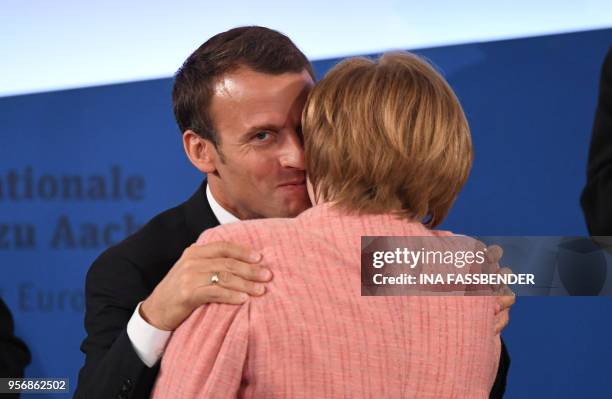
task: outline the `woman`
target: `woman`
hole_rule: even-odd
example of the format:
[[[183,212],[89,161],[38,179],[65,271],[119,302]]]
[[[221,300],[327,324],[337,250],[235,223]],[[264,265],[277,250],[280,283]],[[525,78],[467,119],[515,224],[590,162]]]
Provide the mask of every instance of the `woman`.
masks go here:
[[[267,219],[225,225],[205,232],[197,242],[228,240],[246,243],[263,253],[264,261],[275,275],[266,295],[251,299],[241,306],[209,305],[199,309],[175,332],[165,353],[153,398],[297,397],[312,398],[487,398],[495,377],[500,348],[499,336],[493,336],[494,297],[361,297],[360,245],[362,236],[437,236],[449,234],[430,230],[444,219],[468,175],[472,158],[471,140],[465,116],[451,88],[431,66],[412,54],[390,53],[375,61],[359,58],[347,60],[334,67],[310,94],[302,119],[309,194],[314,206],[294,219]]]

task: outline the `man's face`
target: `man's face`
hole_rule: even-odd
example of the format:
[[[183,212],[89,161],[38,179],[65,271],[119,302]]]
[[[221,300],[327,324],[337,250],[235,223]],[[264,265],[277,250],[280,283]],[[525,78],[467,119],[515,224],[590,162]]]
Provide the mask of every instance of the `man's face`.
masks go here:
[[[314,83],[308,72],[274,75],[264,74],[245,68],[240,68],[221,77],[215,85],[210,110],[219,141],[218,150],[213,150],[216,173],[209,173],[209,184],[214,197],[222,206],[241,219],[276,217],[294,217],[309,207],[310,203],[306,189],[301,128],[301,114],[306,98]]]

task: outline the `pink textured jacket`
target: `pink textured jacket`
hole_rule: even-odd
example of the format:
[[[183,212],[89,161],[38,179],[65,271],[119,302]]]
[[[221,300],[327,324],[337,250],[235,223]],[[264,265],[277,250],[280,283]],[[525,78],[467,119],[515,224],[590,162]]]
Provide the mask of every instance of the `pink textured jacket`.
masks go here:
[[[198,309],[174,332],[164,355],[152,398],[345,398],[488,398],[496,374],[500,348],[500,337],[494,334],[494,297],[362,297],[360,285],[360,239],[361,235],[418,236],[438,235],[418,223],[412,223],[387,215],[350,216],[327,205],[317,205],[294,219],[268,219],[230,224],[206,231],[197,242],[229,240],[251,246],[261,251],[274,276],[264,296],[250,299],[241,306],[211,304]]]

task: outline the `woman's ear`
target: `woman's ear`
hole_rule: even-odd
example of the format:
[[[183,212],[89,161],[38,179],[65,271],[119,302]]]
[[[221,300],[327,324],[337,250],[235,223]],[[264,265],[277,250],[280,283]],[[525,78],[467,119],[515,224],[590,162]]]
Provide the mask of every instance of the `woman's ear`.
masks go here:
[[[199,170],[204,173],[215,173],[217,169],[215,164],[218,160],[218,155],[214,144],[209,140],[203,138],[193,131],[191,130],[186,130],[183,134],[182,138],[183,142],[184,150],[191,163]]]

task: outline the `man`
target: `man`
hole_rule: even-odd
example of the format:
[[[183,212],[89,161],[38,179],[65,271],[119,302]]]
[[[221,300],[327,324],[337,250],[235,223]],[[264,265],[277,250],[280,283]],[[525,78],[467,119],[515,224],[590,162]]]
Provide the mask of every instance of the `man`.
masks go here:
[[[581,203],[589,232],[594,236],[605,236],[612,235],[612,209],[610,205],[612,198],[612,46],[608,52],[602,67],[599,88],[599,95],[592,135],[587,172],[587,183],[582,194]]]
[[[300,121],[303,104],[314,81],[312,67],[306,58],[287,37],[275,31],[259,27],[241,27],[214,36],[192,54],[177,73],[173,93],[174,112],[182,135],[185,152],[193,165],[208,176],[208,180],[183,204],[157,216],[138,232],[105,252],[94,262],[87,276],[85,325],[88,335],[81,347],[87,361],[80,372],[76,398],[148,398],[159,369],[158,363],[170,334],[200,305],[213,302],[236,304],[244,302],[249,295],[262,295],[265,290],[262,284],[271,279],[271,272],[259,263],[260,255],[231,243],[213,243],[203,246],[192,245],[202,231],[218,225],[240,220],[267,217],[294,217],[310,206],[305,187]],[[506,325],[508,316],[505,310],[499,324]],[[505,373],[498,381],[505,382]]]
[[[0,297],[0,378],[5,378],[9,377],[16,378],[23,378],[26,366],[30,363],[31,359],[30,351],[23,341],[16,337],[14,331],[14,322],[10,311],[4,301]],[[1,398],[19,398],[20,394],[3,394]]]

